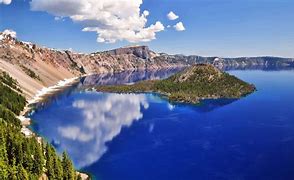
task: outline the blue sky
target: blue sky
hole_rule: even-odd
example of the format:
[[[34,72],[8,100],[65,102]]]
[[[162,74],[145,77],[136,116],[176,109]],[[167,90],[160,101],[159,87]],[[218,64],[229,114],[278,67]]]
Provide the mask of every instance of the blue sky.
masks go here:
[[[159,21],[166,28],[155,33],[156,39],[149,42],[139,42],[132,43],[127,40],[122,41],[118,40],[114,43],[101,43],[97,42],[97,33],[92,31],[83,33],[82,29],[86,27],[85,23],[75,21],[67,16],[68,13],[64,15],[62,11],[66,4],[60,4],[58,12],[49,8],[38,2],[45,2],[46,0],[35,0],[38,6],[37,10],[31,11],[30,0],[13,0],[9,5],[0,4],[0,30],[8,29],[12,29],[17,32],[18,38],[25,41],[30,41],[44,46],[62,49],[67,49],[71,48],[76,51],[83,52],[91,52],[111,49],[132,44],[148,45],[153,50],[157,52],[166,52],[172,54],[193,54],[209,56],[220,56],[224,57],[233,56],[254,56],[269,55],[289,57],[294,57],[294,0],[143,0],[143,4],[140,4],[140,16],[144,10],[148,10],[150,15],[146,17],[147,22],[145,27],[149,27]],[[172,26],[181,21],[185,27],[185,31],[176,31],[173,27],[167,28],[168,24]],[[167,15],[172,10],[179,18],[173,21],[168,19]],[[55,20],[55,16],[60,15],[61,12],[65,17],[61,20]],[[101,22],[100,20],[95,26],[99,27]],[[53,2],[55,0],[47,0]],[[68,0],[61,0],[65,2]]]

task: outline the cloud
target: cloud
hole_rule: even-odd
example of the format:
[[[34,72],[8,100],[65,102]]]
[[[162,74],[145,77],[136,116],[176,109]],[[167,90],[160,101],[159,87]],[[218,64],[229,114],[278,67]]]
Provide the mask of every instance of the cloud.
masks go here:
[[[164,27],[162,23],[158,21],[154,24],[147,26],[147,18],[149,15],[149,11],[141,11],[140,7],[144,0],[72,0],[32,0],[30,4],[33,11],[44,11],[59,17],[68,17],[74,21],[82,24],[84,32],[92,31],[97,33],[97,41],[100,42],[113,43],[117,41],[121,41],[126,40],[130,42],[147,42],[156,39],[156,33],[164,30]]]
[[[1,3],[8,5],[10,4],[12,0],[0,0],[0,4],[3,4]]]
[[[168,19],[171,20],[175,20],[179,18],[180,17],[173,12],[171,10],[167,15]]]
[[[182,22],[179,22],[175,25],[174,26],[175,30],[178,31],[182,31],[186,30]]]

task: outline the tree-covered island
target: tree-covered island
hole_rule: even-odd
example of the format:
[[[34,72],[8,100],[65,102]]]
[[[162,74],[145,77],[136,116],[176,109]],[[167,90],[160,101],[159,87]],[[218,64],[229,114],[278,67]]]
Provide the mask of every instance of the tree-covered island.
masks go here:
[[[221,71],[212,65],[206,64],[196,64],[198,65],[193,65],[187,68],[181,72],[177,73],[166,79],[162,80],[152,80],[142,81],[134,84],[128,85],[105,85],[96,87],[97,91],[105,92],[122,93],[158,93],[173,102],[180,102],[191,103],[195,104],[200,102],[200,100],[207,99],[230,98],[240,98],[249,94],[256,90],[255,86],[241,80],[236,77],[225,72]]]

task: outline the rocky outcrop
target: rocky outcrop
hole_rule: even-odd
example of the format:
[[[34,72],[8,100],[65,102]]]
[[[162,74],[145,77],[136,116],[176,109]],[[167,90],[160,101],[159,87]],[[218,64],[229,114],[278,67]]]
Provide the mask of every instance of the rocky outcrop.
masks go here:
[[[112,50],[108,51],[105,51],[104,53],[116,56],[127,55],[133,55],[138,58],[141,58],[147,60],[153,59],[154,57],[159,56],[156,53],[148,49],[150,48],[146,46],[127,46],[129,47],[125,47]]]
[[[0,69],[8,72],[13,78],[17,79],[24,90],[26,96],[31,97],[44,86],[51,86],[55,84],[60,80],[88,74],[99,73],[108,73],[139,70],[147,70],[166,69],[185,66],[188,65],[179,61],[173,62],[163,61],[155,57],[160,56],[147,48],[147,46],[138,46],[126,47],[108,51],[88,54],[77,53],[70,51],[59,50],[42,47],[32,43],[20,41],[8,34],[0,33]]]
[[[35,95],[37,91],[41,89],[45,86],[51,86],[55,84],[60,80],[67,78],[71,78],[75,76],[79,76],[81,72],[75,68],[75,64],[68,59],[68,57],[64,51],[59,51],[41,47],[31,43],[19,41],[9,35],[0,33],[0,69],[9,73],[12,77],[18,81],[23,90],[26,97],[30,98]]]
[[[9,35],[0,32],[0,69],[8,72],[13,78],[17,79],[26,94],[29,98],[44,86],[50,86],[55,84],[60,80],[88,74],[99,73],[109,73],[127,71],[168,69],[188,66],[193,64],[202,63],[207,63],[212,64],[221,69],[271,69],[269,70],[294,68],[294,59],[288,58],[264,57],[254,57],[230,58],[208,57],[196,56],[170,55],[163,53],[156,53],[152,51],[146,46],[132,46],[101,52],[97,52],[89,54],[77,53],[66,50],[59,50],[42,47],[32,43],[20,41]]]
[[[156,58],[158,55],[152,51],[151,52],[147,46],[135,46],[129,47],[121,48],[113,50],[88,54],[76,54],[71,51],[71,56],[74,61],[85,70],[86,73],[101,73],[118,72],[134,70],[153,70],[165,68],[173,68],[183,66],[185,65],[180,61],[172,63],[169,63],[165,61],[157,61]]]

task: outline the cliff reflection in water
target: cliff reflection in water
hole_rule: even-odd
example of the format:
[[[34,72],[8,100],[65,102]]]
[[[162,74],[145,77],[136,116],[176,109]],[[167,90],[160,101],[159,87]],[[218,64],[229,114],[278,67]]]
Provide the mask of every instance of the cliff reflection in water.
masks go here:
[[[161,79],[169,76],[179,70],[170,70],[172,71],[152,72],[127,72],[110,75],[106,74],[98,75],[93,75],[88,77],[82,78],[80,82],[66,89],[58,94],[52,96],[45,101],[36,105],[36,111],[31,116],[34,122],[32,128],[41,135],[43,136],[56,147],[59,152],[66,150],[74,162],[76,167],[80,168],[84,168],[91,165],[99,160],[107,151],[107,143],[111,141],[121,133],[122,129],[130,127],[135,121],[146,120],[151,117],[161,119],[162,115],[154,114],[154,110],[149,110],[149,106],[156,109],[160,109],[163,113],[165,118],[171,120],[177,116],[176,108],[181,107],[186,108],[199,113],[203,113],[210,112],[218,108],[232,103],[235,100],[207,100],[200,106],[191,106],[184,104],[172,104],[162,99],[158,95],[152,94],[120,94],[102,93],[85,90],[100,84],[115,84],[130,83],[146,79]],[[155,125],[150,123],[148,131],[153,131]],[[142,118],[146,111],[147,118]]]
[[[82,168],[87,166],[98,160],[107,150],[106,143],[110,141],[119,134],[123,127],[129,127],[135,121],[140,120],[143,116],[141,110],[149,107],[145,94],[109,94],[86,91],[83,91],[87,88],[102,84],[118,84],[129,83],[149,79],[159,79],[166,78],[182,69],[167,69],[156,71],[138,71],[132,72],[130,71],[112,74],[98,74],[82,78],[79,83],[75,84],[71,87],[67,88],[63,91],[52,95],[44,101],[35,105],[36,111],[31,116],[35,123],[31,127],[45,137],[61,152],[65,150],[67,151],[77,167]]]
[[[38,103],[34,105],[36,110],[36,111],[40,110],[44,108],[51,103],[58,100],[63,97],[63,98],[71,96],[74,93],[84,91],[85,89],[89,89],[98,85],[108,85],[121,84],[132,83],[144,80],[164,79],[174,74],[184,69],[185,68],[172,68],[170,69],[162,69],[151,71],[127,71],[116,73],[114,73],[96,74],[84,77],[81,78],[80,81],[70,87],[67,87],[55,93],[50,95],[49,97],[44,99],[43,101]]]
[[[91,87],[97,85],[105,85],[122,84],[131,83],[144,80],[164,79],[184,69],[185,68],[174,68],[170,69],[162,69],[154,71],[128,71],[117,73],[99,74],[88,76],[82,79],[81,82],[79,86],[82,87]]]

